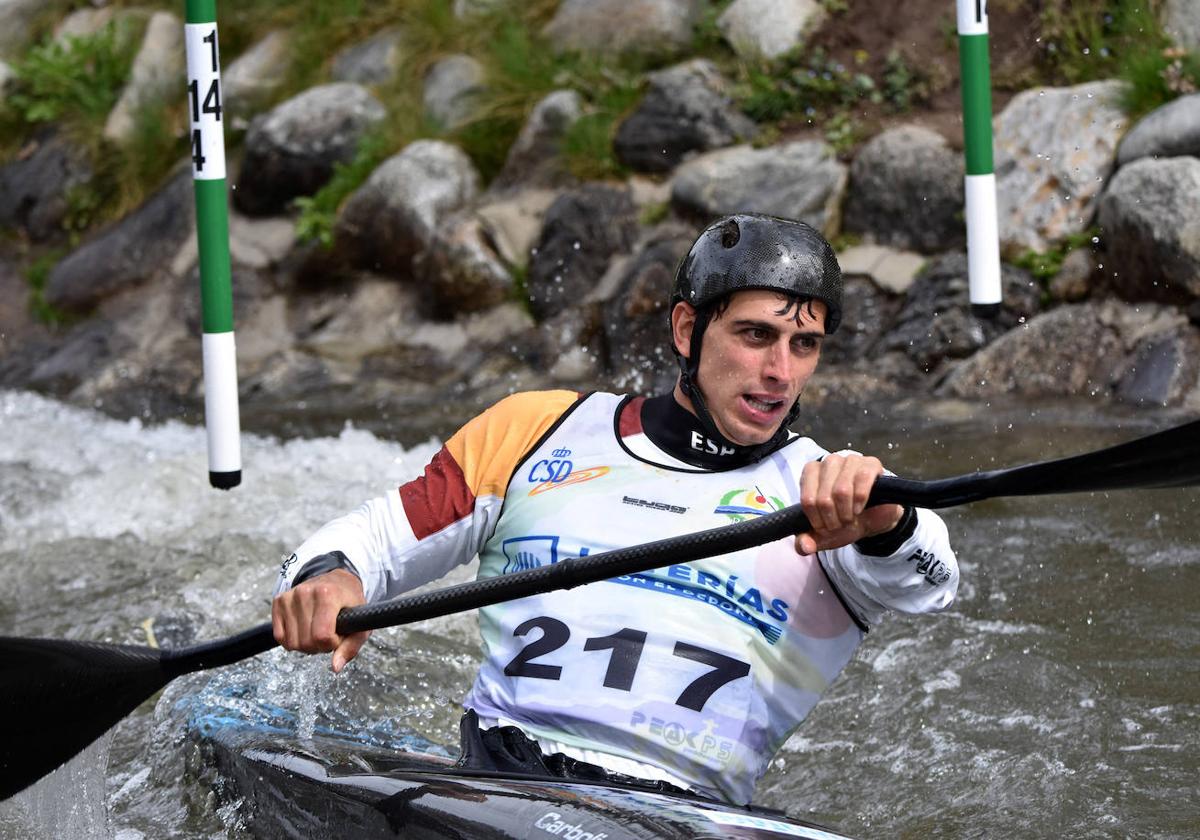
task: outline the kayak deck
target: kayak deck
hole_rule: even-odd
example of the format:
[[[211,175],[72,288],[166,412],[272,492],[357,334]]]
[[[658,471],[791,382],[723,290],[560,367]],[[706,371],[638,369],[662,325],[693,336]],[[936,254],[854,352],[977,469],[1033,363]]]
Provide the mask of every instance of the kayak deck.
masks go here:
[[[563,840],[698,840],[704,838],[847,840],[844,836],[769,809],[732,807],[698,796],[669,794],[644,786],[518,776],[456,767],[449,756],[399,750],[374,733],[352,735],[326,730],[302,739],[281,720],[284,711],[274,708],[261,720],[192,708],[187,727],[219,774],[218,793],[224,800],[243,800],[238,812],[248,830],[258,838],[418,838],[422,840],[490,840],[557,837]]]

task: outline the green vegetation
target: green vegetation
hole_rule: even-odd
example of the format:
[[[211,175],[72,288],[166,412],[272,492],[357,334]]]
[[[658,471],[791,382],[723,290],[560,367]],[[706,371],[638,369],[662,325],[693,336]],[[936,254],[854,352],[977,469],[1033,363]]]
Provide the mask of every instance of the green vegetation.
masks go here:
[[[1099,229],[1091,228],[1085,231],[1069,234],[1061,241],[1045,252],[1027,251],[1012,260],[1013,264],[1030,272],[1045,290],[1053,279],[1058,275],[1067,256],[1077,248],[1090,246],[1098,241]]]
[[[1180,95],[1200,90],[1200,56],[1172,46],[1157,19],[1157,4],[1149,0],[1118,0],[1114,3],[1098,0],[1054,0],[1045,5],[1040,18],[1045,70],[1052,80],[1071,84],[1100,79],[1119,78],[1129,83],[1121,105],[1131,117],[1138,117]]]
[[[62,257],[65,252],[56,249],[42,255],[29,265],[25,272],[26,279],[31,289],[30,310],[37,319],[51,327],[65,322],[65,315],[46,302],[44,296],[45,287],[52,269]]]

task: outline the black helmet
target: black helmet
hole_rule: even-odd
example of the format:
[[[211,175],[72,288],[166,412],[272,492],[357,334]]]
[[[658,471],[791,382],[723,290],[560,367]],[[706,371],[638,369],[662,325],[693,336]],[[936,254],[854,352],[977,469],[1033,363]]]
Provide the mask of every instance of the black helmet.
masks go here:
[[[825,331],[830,334],[836,331],[842,315],[842,286],[841,271],[831,246],[817,230],[803,222],[756,214],[739,214],[716,221],[701,233],[678,268],[669,309],[682,300],[699,309],[736,291],[755,289],[775,290],[795,297],[822,300],[827,308]]]
[[[688,359],[675,350],[681,371],[680,386],[692,402],[700,420],[714,440],[724,439],[712,418],[697,382],[703,335],[712,317],[713,305],[736,291],[760,289],[777,291],[796,298],[820,300],[826,304],[825,332],[831,335],[839,325],[842,313],[842,274],[831,245],[815,228],[803,222],[758,214],[738,214],[715,221],[699,235],[678,268],[668,311],[669,316],[679,302],[687,302],[697,309]],[[750,455],[756,459],[781,446],[788,438],[788,427],[799,414],[798,400],[772,439],[754,448]]]

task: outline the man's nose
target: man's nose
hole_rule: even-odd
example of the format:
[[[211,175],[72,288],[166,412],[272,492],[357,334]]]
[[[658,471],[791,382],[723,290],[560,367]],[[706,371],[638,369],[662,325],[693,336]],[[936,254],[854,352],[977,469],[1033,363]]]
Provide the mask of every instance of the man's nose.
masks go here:
[[[764,373],[769,378],[780,380],[790,380],[791,368],[793,362],[789,345],[785,342],[777,342],[768,349],[764,367]]]

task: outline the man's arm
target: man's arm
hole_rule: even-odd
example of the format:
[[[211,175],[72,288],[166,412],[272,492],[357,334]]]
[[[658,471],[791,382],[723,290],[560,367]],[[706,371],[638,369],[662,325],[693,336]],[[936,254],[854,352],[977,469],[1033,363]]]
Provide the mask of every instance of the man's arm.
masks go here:
[[[806,465],[801,480],[801,503],[814,528],[796,537],[797,552],[808,554],[817,553],[833,585],[866,627],[876,623],[888,609],[913,613],[936,611],[949,607],[956,595],[959,578],[957,563],[943,521],[932,511],[889,504],[866,508],[866,502],[875,480],[885,472],[878,459],[852,454],[832,454]]]
[[[325,525],[302,544],[281,568],[272,610],[275,637],[285,648],[310,652],[334,651],[333,666],[336,672],[358,652],[367,634],[343,638],[335,632],[336,617],[341,608],[395,596],[443,576],[455,566],[471,561],[495,530],[508,481],[515,467],[559,416],[579,398],[573,391],[518,394],[501,401],[456,432],[425,468],[424,474],[387,495],[365,503],[356,510]]]

